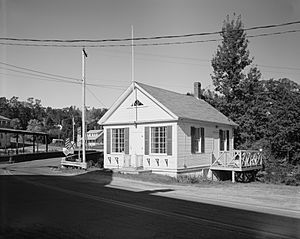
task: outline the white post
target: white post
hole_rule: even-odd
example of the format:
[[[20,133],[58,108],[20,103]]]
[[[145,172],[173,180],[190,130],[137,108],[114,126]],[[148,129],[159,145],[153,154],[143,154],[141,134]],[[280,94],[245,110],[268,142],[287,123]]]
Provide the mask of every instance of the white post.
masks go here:
[[[72,139],[75,144],[75,133],[74,124],[75,126],[74,115],[72,118],[72,131],[73,135]]]
[[[83,168],[87,169],[86,158],[86,150],[85,145],[86,141],[86,137],[85,130],[86,132],[85,125],[85,84],[86,86],[85,77],[85,62],[87,55],[84,48],[82,50],[82,143],[83,155],[82,159]]]
[[[133,30],[133,26],[131,26],[131,64],[132,62],[131,67],[131,72],[132,82],[135,82],[134,77],[134,46],[133,33],[134,35]]]
[[[134,36],[133,25],[131,27],[131,74],[133,87],[133,91],[135,96],[134,103],[137,101],[137,90],[135,85],[134,72],[134,38],[133,40]],[[137,109],[137,105],[135,105],[135,127],[137,127],[137,112],[138,114]]]
[[[232,183],[235,183],[235,171],[233,169],[232,174]]]

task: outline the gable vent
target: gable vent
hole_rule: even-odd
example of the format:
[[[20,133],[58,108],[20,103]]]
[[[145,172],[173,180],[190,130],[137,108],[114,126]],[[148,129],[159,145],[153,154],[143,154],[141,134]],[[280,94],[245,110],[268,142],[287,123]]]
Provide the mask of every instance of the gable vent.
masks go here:
[[[137,100],[130,106],[142,106],[144,104],[142,103],[138,100]]]

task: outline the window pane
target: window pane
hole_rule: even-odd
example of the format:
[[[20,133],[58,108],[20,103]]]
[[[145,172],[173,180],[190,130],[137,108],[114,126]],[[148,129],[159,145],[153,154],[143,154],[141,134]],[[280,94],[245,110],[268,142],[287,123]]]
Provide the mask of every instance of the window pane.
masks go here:
[[[124,128],[120,129],[112,129],[112,152],[117,153],[125,152],[124,151]]]
[[[165,153],[166,151],[166,127],[152,127],[151,130],[151,153]]]

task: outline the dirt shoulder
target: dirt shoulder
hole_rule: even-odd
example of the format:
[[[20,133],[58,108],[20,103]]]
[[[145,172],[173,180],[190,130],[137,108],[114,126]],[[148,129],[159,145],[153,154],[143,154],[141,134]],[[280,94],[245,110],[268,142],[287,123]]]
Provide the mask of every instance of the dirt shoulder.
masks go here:
[[[138,192],[146,191],[154,195],[192,201],[212,204],[231,207],[242,209],[286,216],[300,218],[300,187],[281,185],[275,185],[259,183],[249,183],[245,184],[239,183],[224,182],[218,183],[219,182],[198,184],[180,184],[174,183],[168,184],[148,182],[120,177],[114,176],[112,181],[108,187],[113,187],[126,190],[130,190]]]

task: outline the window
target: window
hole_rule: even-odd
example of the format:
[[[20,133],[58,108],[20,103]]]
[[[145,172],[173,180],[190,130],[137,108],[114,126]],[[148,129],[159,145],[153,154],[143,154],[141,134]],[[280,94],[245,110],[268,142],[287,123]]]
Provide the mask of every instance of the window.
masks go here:
[[[151,153],[156,153],[165,154],[166,152],[166,127],[152,127],[151,130]]]
[[[112,152],[115,153],[120,153],[124,152],[124,148],[125,143],[124,136],[124,128],[119,128],[121,129],[112,129]]]
[[[230,147],[229,149],[230,142],[229,135],[229,130],[219,130],[220,146],[220,151],[229,151]]]
[[[192,140],[191,144],[192,150],[191,148],[192,153],[204,153],[205,151],[205,141],[204,128],[199,128],[191,127],[191,140]]]

